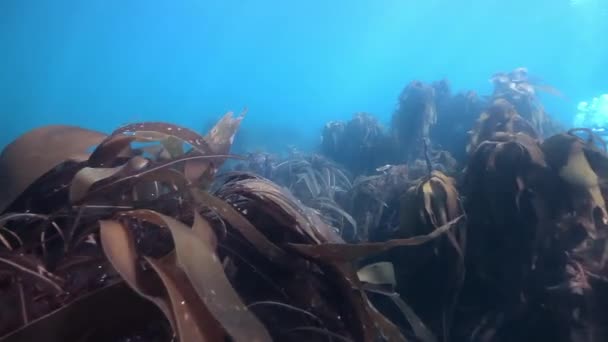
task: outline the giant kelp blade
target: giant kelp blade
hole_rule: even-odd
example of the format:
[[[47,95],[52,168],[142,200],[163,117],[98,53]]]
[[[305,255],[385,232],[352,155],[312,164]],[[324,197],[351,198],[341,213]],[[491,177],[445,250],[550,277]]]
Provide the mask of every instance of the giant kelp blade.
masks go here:
[[[138,257],[134,240],[127,228],[119,222],[110,220],[102,220],[100,223],[100,235],[103,249],[105,254],[108,258],[112,265],[121,276],[138,294],[154,303],[163,313],[174,329],[176,328],[175,318],[171,309],[169,300],[166,297],[166,292],[158,282],[157,280],[143,273],[138,263]]]
[[[116,335],[123,331],[128,332],[134,323],[141,322],[159,317],[160,313],[152,304],[136,294],[124,282],[118,282],[95,291],[75,300],[59,309],[48,314],[15,331],[0,338],[0,342],[12,342],[35,341],[55,342],[78,341],[92,333],[101,332],[105,335]]]
[[[211,241],[202,241],[199,232],[205,227],[196,227],[198,233],[173,218],[148,210],[138,210],[127,213],[130,216],[145,219],[156,222],[160,221],[171,230],[176,248],[176,254],[179,267],[184,271],[204,304],[231,337],[236,341],[271,341],[271,337],[264,326],[247,308],[230,283],[225,273]]]
[[[172,253],[161,259],[146,258],[147,262],[150,264],[159,276],[167,291],[176,322],[178,339],[183,342],[194,341],[206,342],[223,341],[226,337],[224,332],[220,325],[209,312],[198,296],[184,272],[177,266],[176,261],[175,253]]]
[[[408,246],[417,246],[431,241],[453,229],[460,223],[464,216],[460,216],[455,219],[427,234],[404,239],[394,239],[383,242],[361,243],[356,244],[334,243],[328,243],[313,245],[288,243],[290,247],[306,256],[316,259],[340,261],[346,261],[350,262],[359,259],[388,251],[394,248]]]
[[[12,202],[36,180],[55,167],[68,160],[83,161],[88,158],[88,149],[102,142],[106,135],[101,133],[73,126],[45,126],[27,132],[9,144],[2,152],[0,156],[0,188],[3,189],[3,194],[0,198],[0,212],[4,211]]]

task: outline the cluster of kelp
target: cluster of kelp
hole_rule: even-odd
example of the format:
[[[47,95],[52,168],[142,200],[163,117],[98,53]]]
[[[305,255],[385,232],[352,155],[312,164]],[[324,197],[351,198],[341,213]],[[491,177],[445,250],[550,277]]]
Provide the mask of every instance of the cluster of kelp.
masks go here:
[[[389,129],[384,129],[372,115],[359,113],[347,122],[330,122],[323,129],[320,154],[337,163],[332,169],[351,178],[351,186],[333,196],[332,206],[351,222],[347,227],[336,223],[320,210],[321,217],[349,243],[358,243],[348,248],[388,245],[393,241],[437,234],[442,236],[422,245],[396,248],[360,259],[359,267],[368,264],[383,271],[375,273],[389,283],[429,330],[425,332],[416,331],[402,306],[387,303],[386,296],[372,292],[369,296],[382,312],[404,330],[414,329],[415,340],[474,341],[522,341],[526,340],[591,341],[606,339],[608,318],[602,304],[606,295],[606,261],[608,257],[606,234],[606,183],[608,159],[604,142],[587,129],[563,130],[544,110],[537,96],[539,90],[559,95],[555,89],[532,82],[523,67],[510,72],[493,74],[494,93],[487,97],[477,96],[474,92],[452,95],[446,80],[430,84],[414,81],[407,85],[401,94]],[[309,163],[290,180],[274,176],[275,167],[304,160],[313,156],[292,155],[266,164],[265,176],[288,188],[308,206],[315,206],[309,200],[310,194],[335,189],[322,170]]]
[[[108,135],[72,126],[47,126],[28,132],[6,147],[0,158],[0,341],[529,341],[600,341],[608,339],[608,314],[603,304],[608,293],[607,191],[608,159],[604,142],[585,129],[553,134],[557,129],[540,104],[524,69],[494,76],[495,94],[483,99],[471,92],[451,96],[447,82],[412,82],[402,91],[389,133],[369,114],[357,114],[350,122],[331,122],[324,129],[320,154],[305,155],[293,150],[286,158],[259,153],[246,156],[230,155],[230,148],[243,116],[225,115],[205,136],[170,123],[150,122],[127,125]],[[232,159],[239,161],[231,171],[222,166]]]

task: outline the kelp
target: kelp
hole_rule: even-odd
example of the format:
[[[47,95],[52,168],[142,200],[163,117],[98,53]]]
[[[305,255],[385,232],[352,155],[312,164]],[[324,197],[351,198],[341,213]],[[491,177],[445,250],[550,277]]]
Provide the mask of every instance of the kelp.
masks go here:
[[[395,162],[396,158],[391,136],[375,117],[368,113],[355,113],[350,121],[332,121],[327,123],[322,130],[321,134],[322,138],[319,150],[323,155],[344,166],[349,169],[352,174],[357,175],[368,173],[378,166]]]
[[[171,123],[145,122],[122,126],[108,136],[80,129],[53,126],[27,133],[3,151],[0,172],[10,184],[0,221],[0,341],[42,340],[59,341],[191,340],[332,341],[593,341],[608,339],[605,302],[608,297],[606,207],[608,160],[604,142],[589,131],[580,129],[548,137],[526,103],[537,100],[526,89],[527,75],[521,70],[510,74],[488,103],[471,92],[453,96],[446,81],[426,85],[415,81],[405,90],[394,119],[395,142],[370,115],[358,114],[348,123],[332,122],[325,129],[321,154],[305,154],[294,150],[286,157],[257,153],[245,157],[230,155],[230,149],[243,116],[225,115],[206,136]],[[452,151],[466,151],[464,140],[447,148],[436,134],[448,130],[453,113],[460,113],[462,125],[474,128],[467,155],[453,160]],[[34,156],[47,154],[47,147],[56,148],[20,180],[18,170]],[[240,159],[240,165],[219,173],[227,159]],[[62,137],[49,136],[51,132],[66,132]]]
[[[489,79],[494,87],[494,91],[492,95],[493,100],[500,99],[504,99],[512,103],[523,118],[525,118],[540,136],[549,136],[558,133],[563,130],[560,124],[551,119],[536,96],[538,92],[543,92],[560,97],[564,97],[559,91],[551,86],[534,81],[530,76],[527,69],[523,67],[519,67],[507,73],[501,72],[495,74]]]
[[[47,126],[27,132],[5,147],[0,156],[0,187],[4,190],[0,200],[0,212],[4,211],[22,192],[36,180],[52,169],[67,161],[82,161],[88,159],[88,149],[98,144],[106,137],[101,133],[73,126]],[[44,143],[44,148],[40,148],[39,143]]]
[[[321,214],[324,221],[329,224],[344,237],[348,239],[357,235],[358,230],[357,223],[344,207],[344,202],[348,192],[352,188],[351,177],[340,165],[320,155],[314,154],[305,156],[293,154],[286,158],[275,160],[269,164],[267,157],[261,156],[257,158],[251,156],[249,161],[234,168],[242,171],[246,170],[260,174],[272,181],[287,188],[299,200],[307,206],[318,210]],[[264,163],[264,167],[250,160],[254,158]]]
[[[433,87],[418,81],[414,81],[406,86],[399,97],[398,106],[392,117],[392,130],[395,137],[400,148],[399,154],[402,159],[408,162],[422,157],[423,152],[422,147],[423,141],[428,140],[430,136],[430,129],[437,121],[437,111],[435,99],[436,95]]]
[[[522,133],[534,138],[540,138],[534,127],[527,121],[519,115],[514,106],[507,100],[499,98],[492,103],[481,115],[478,119],[475,126],[471,132],[471,138],[466,150],[470,153],[473,153],[479,144],[492,138],[495,134],[499,132],[511,134]]]
[[[410,168],[406,165],[386,165],[377,170],[375,175],[365,176],[361,176],[355,179],[352,189],[349,191],[345,207],[351,212],[359,227],[357,236],[351,238],[356,241],[379,241],[384,240],[390,236],[398,222],[398,211],[395,205],[399,200],[400,195],[408,189],[410,182]]]
[[[41,189],[53,188],[59,200],[38,205],[39,213],[9,214],[2,219],[8,233],[2,235],[7,247],[1,259],[0,274],[10,274],[9,286],[0,291],[0,298],[12,298],[12,293],[21,293],[21,320],[2,327],[3,335],[20,326],[19,330],[2,338],[9,341],[22,336],[39,336],[35,330],[57,324],[63,329],[53,338],[84,339],[126,336],[138,333],[123,325],[111,334],[97,326],[99,320],[70,331],[65,318],[90,305],[91,310],[108,311],[107,304],[94,298],[113,292],[103,291],[126,282],[133,291],[129,298],[144,297],[135,308],[153,305],[152,315],[131,320],[138,328],[152,321],[162,323],[163,334],[183,341],[200,340],[216,341],[228,336],[234,340],[268,341],[288,337],[310,341],[332,339],[371,341],[380,335],[392,340],[405,340],[400,330],[373,307],[360,284],[351,292],[356,277],[353,264],[322,260],[314,261],[287,246],[294,243],[317,245],[332,243],[344,244],[343,240],[321,217],[319,212],[302,204],[288,191],[265,179],[241,173],[218,179],[210,194],[206,187],[223,161],[230,156],[225,145],[232,142],[236,122],[223,120],[205,139],[187,129],[164,123],[142,123],[125,126],[114,132],[92,150],[90,157],[68,167],[50,170],[26,189],[15,207],[24,207],[39,199]],[[351,186],[348,176],[330,162],[314,158],[306,174],[313,177],[320,189],[315,198],[319,205],[349,219],[344,210],[335,207],[320,194],[331,195],[338,188]],[[311,313],[300,317],[277,316],[275,310],[251,311],[249,305],[260,301],[283,303]],[[186,174],[189,161],[202,161],[211,172],[204,173],[205,180],[189,178]],[[257,292],[244,287],[252,279],[264,280]],[[28,299],[34,296],[48,300],[48,306],[39,307]],[[182,144],[193,145],[190,151],[183,149]],[[309,178],[306,188],[316,188]],[[147,146],[159,146],[154,154]]]

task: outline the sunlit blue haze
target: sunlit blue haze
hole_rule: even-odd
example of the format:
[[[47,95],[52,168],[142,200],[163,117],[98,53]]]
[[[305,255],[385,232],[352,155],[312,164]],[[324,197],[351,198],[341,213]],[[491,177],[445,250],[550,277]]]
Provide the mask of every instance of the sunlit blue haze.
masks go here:
[[[531,74],[565,93],[565,98],[541,96],[549,112],[566,124],[570,123],[576,112],[578,102],[608,93],[608,2],[604,0],[482,0],[460,1],[438,0],[310,0],[306,1],[234,0],[213,1],[193,0],[1,0],[0,5],[0,122],[3,128],[0,145],[4,145],[26,130],[42,125],[56,123],[77,125],[109,132],[118,125],[135,121],[169,121],[202,131],[226,111],[240,111],[247,106],[249,112],[237,139],[240,148],[281,150],[288,143],[310,150],[318,141],[321,127],[328,120],[347,119],[359,111],[371,112],[387,124],[400,92],[410,80],[432,81],[447,77],[455,91],[473,89],[484,95],[492,91],[488,78],[495,72],[526,66]]]

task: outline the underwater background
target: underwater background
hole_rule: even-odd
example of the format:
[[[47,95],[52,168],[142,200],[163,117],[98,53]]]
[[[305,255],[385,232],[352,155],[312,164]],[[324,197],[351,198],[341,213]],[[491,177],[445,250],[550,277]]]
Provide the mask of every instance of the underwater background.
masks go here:
[[[349,119],[355,112],[369,112],[387,124],[396,106],[399,93],[410,80],[432,81],[448,79],[454,91],[474,90],[483,96],[491,93],[492,85],[488,80],[493,73],[526,66],[531,74],[562,92],[562,97],[540,94],[547,111],[569,128],[579,103],[608,92],[608,44],[604,43],[608,27],[608,2],[601,0],[504,1],[486,0],[270,1],[236,0],[214,1],[192,0],[173,1],[63,0],[43,1],[4,0],[0,2],[0,122],[4,130],[0,138],[1,147],[31,128],[48,124],[69,124],[109,132],[119,125],[139,121],[168,121],[204,132],[225,112],[250,109],[235,142],[235,150],[268,150],[280,152],[289,144],[307,151],[316,147],[325,121]]]

